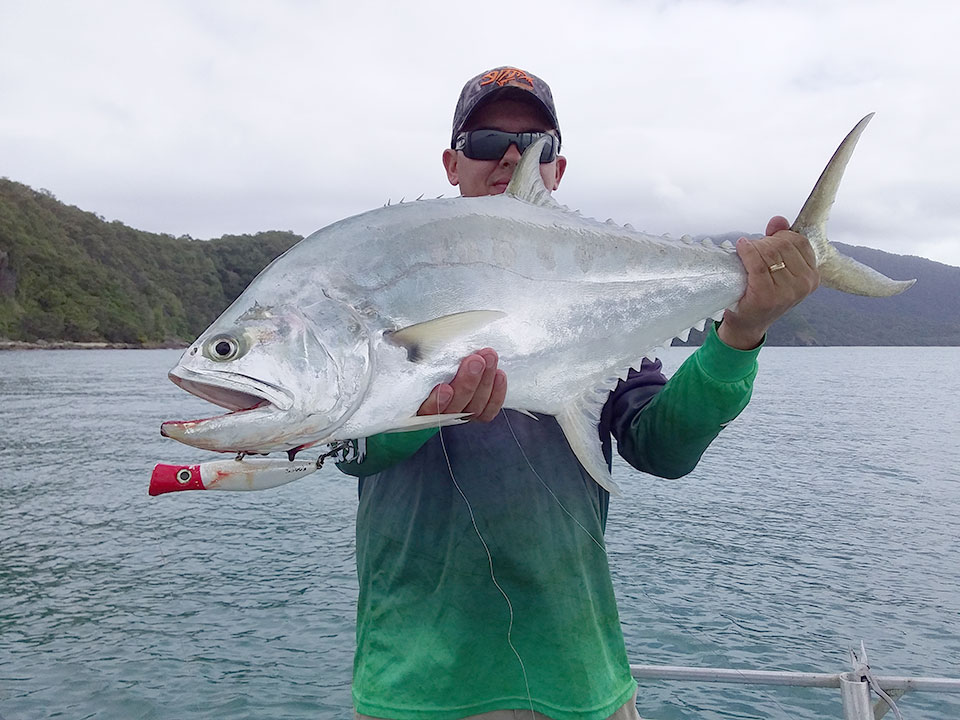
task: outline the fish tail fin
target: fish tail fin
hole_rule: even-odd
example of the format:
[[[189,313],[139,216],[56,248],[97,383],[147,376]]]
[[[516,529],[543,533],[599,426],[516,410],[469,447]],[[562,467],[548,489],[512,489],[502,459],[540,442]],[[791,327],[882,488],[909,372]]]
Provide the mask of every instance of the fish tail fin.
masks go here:
[[[848,293],[876,297],[888,297],[901,293],[913,285],[917,280],[896,281],[861,263],[840,253],[827,239],[826,224],[844,171],[862,132],[873,116],[873,112],[858,122],[841,143],[824,170],[790,229],[807,237],[814,249],[822,285]]]

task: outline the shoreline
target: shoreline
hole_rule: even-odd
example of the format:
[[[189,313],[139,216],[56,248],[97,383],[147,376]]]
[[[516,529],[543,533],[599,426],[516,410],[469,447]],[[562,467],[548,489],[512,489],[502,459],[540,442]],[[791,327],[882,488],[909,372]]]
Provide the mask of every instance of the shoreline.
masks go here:
[[[126,349],[183,349],[189,347],[189,343],[178,341],[173,341],[161,343],[120,343],[98,342],[52,341],[40,340],[33,342],[6,340],[0,340],[0,351],[11,350],[77,350]]]

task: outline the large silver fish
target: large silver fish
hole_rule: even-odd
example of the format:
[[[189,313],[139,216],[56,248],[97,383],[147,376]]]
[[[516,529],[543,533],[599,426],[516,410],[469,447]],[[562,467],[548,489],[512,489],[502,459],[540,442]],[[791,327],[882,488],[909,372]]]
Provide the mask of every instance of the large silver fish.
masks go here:
[[[605,488],[615,489],[601,452],[596,423],[608,392],[639,359],[735,305],[746,288],[746,271],[732,248],[648,235],[610,223],[601,223],[558,206],[540,180],[538,143],[526,150],[504,195],[419,201],[385,207],[337,222],[309,236],[271,263],[221,316],[187,349],[169,377],[184,389],[232,412],[201,420],[163,423],[162,434],[189,445],[221,452],[271,453],[315,444],[467,421],[464,414],[424,417],[412,416],[432,387],[451,378],[461,358],[484,346],[496,348],[509,381],[505,407],[556,416],[573,450],[589,473]],[[843,171],[869,115],[851,131],[832,158],[792,228],[809,239],[815,251],[823,285],[862,295],[887,296],[904,291],[913,281],[896,282],[841,254],[826,241],[825,224]]]

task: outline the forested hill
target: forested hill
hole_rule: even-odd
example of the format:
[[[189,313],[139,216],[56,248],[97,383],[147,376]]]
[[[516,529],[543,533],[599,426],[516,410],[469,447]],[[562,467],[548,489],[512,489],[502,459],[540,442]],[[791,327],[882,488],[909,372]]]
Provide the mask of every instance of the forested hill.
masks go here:
[[[0,178],[0,337],[25,341],[46,340],[97,341],[151,345],[182,344],[195,338],[240,292],[267,263],[301,238],[291,232],[266,232],[251,236],[226,236],[208,241],[137,231],[117,221],[108,223],[96,215],[58,202],[51,194]]]
[[[139,231],[59,202],[50,193],[0,178],[0,339],[124,343],[150,346],[184,344],[196,337],[242,290],[267,263],[301,238],[291,232],[270,232],[205,240]],[[837,244],[841,251],[896,279],[918,278],[917,284],[901,296],[885,299],[859,298],[821,288],[770,330],[768,345],[960,345],[960,269],[923,259]]]

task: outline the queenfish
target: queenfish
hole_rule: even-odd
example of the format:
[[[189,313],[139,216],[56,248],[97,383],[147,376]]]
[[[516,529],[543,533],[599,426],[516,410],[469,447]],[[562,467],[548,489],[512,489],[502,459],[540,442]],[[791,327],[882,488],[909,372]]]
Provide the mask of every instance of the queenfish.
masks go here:
[[[599,485],[616,492],[601,450],[597,427],[606,395],[639,360],[735,306],[745,290],[747,274],[732,246],[645,234],[630,227],[591,219],[558,204],[543,184],[539,170],[540,143],[526,149],[505,192],[499,196],[443,198],[393,204],[341,220],[310,235],[275,259],[185,352],[168,377],[180,387],[229,411],[201,420],[164,422],[161,433],[189,445],[219,452],[268,454],[369,436],[466,422],[466,413],[416,416],[415,412],[434,385],[450,380],[462,358],[482,347],[494,347],[509,380],[504,408],[555,416],[578,459]],[[842,254],[826,238],[826,222],[846,165],[871,114],[846,135],[791,227],[812,243],[823,286],[877,298],[905,291],[914,281],[895,281]]]

